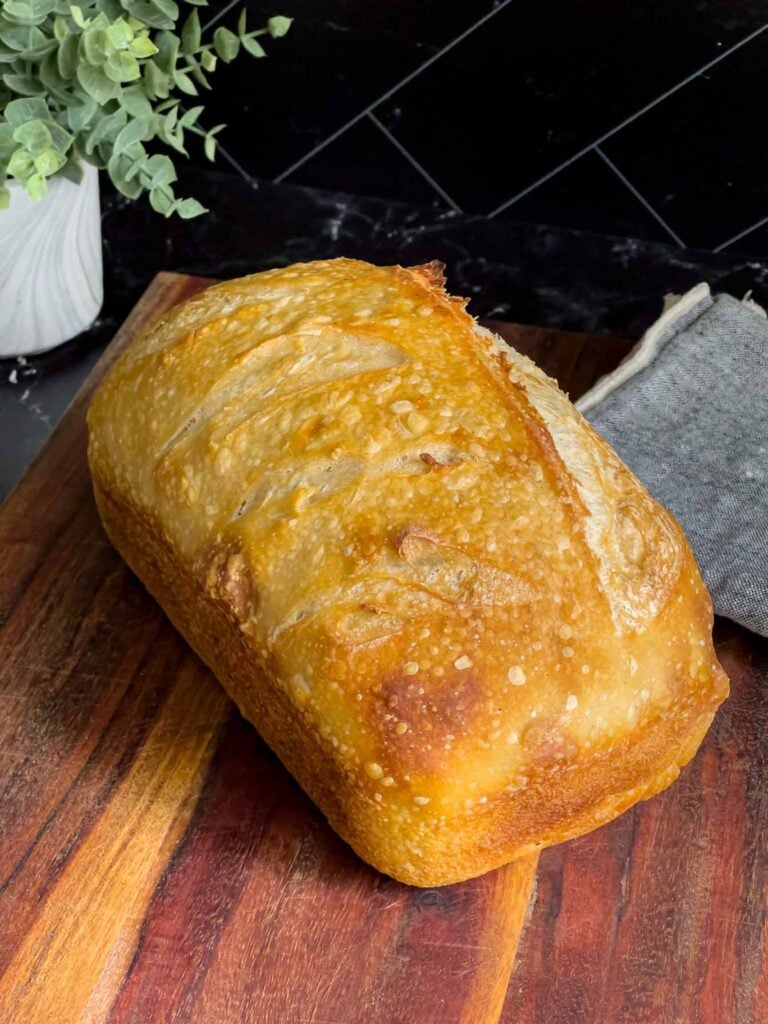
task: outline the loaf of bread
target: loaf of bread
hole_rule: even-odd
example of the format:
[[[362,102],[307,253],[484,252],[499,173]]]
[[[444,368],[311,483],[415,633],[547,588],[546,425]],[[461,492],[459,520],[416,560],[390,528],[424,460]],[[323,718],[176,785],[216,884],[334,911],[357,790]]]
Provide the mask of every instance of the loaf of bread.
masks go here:
[[[211,287],[167,314],[122,355],[97,391],[89,413],[89,456],[99,513],[116,548],[341,836],[368,862],[403,882],[429,887],[462,880],[592,829],[671,783],[695,751],[729,687],[712,649],[710,601],[683,533],[541,370],[474,322],[460,300],[445,295],[440,265],[379,267],[339,258],[274,270]]]

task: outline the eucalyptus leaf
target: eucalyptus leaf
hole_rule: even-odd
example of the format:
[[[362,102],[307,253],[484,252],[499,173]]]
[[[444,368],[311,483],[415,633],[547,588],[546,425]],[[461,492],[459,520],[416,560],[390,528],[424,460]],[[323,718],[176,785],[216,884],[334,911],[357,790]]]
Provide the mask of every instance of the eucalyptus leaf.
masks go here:
[[[144,168],[145,171],[150,177],[151,188],[160,188],[171,184],[177,180],[176,172],[172,161],[166,154],[153,154],[146,162]]]
[[[13,138],[13,133],[14,129],[12,125],[5,123],[0,123],[0,162],[7,162],[17,147],[17,145]]]
[[[49,120],[44,123],[51,137],[53,148],[64,153],[70,149],[74,140],[73,136],[54,120]]]
[[[241,41],[244,48],[248,53],[255,57],[260,58],[266,56],[266,52],[259,42],[254,38],[250,36],[244,36]]]
[[[171,21],[175,24],[178,20],[179,16],[179,8],[175,0],[153,0],[153,2],[158,9]]]
[[[68,107],[66,114],[68,124],[72,132],[78,137],[81,133],[87,130],[91,122],[96,116],[99,109],[98,103],[90,96],[79,97],[80,102],[75,105]]]
[[[181,35],[181,42],[183,54],[188,57],[196,53],[200,46],[201,40],[201,28],[199,16],[197,10],[193,9],[185,22]]]
[[[171,74],[175,70],[181,43],[180,37],[173,32],[163,31],[156,34],[154,41],[158,48],[157,54],[155,58],[155,62],[159,68],[167,74]]]
[[[152,28],[165,30],[174,28],[178,15],[178,8],[176,4],[171,2],[170,7],[176,11],[175,16],[170,16],[164,10],[159,0],[125,0],[125,7],[134,18]],[[169,0],[163,0],[164,5]]]
[[[68,80],[75,77],[78,65],[79,38],[75,35],[69,35],[63,39],[59,47],[57,55],[57,65],[59,72],[63,79]]]
[[[279,38],[285,36],[289,30],[293,19],[285,16],[274,16],[268,19],[267,26],[270,35],[274,38]]]
[[[14,0],[9,0],[3,6],[3,17],[12,23],[25,25],[36,24],[32,8],[28,4]],[[43,17],[40,21],[44,21]]]
[[[49,177],[57,173],[64,165],[67,161],[66,156],[51,148],[44,150],[36,156],[34,161],[37,172]]]
[[[17,51],[25,56],[48,43],[47,37],[38,26],[15,24],[7,22],[0,29],[0,39],[9,49]]]
[[[97,166],[101,169],[107,168],[112,155],[111,143],[106,141],[99,144],[89,158]]]
[[[122,129],[126,126],[128,118],[125,109],[119,109],[111,114],[103,117],[97,122],[85,141],[85,153],[92,154],[97,147],[106,141],[113,143]]]
[[[109,21],[111,23],[121,18],[125,18],[125,12],[119,0],[98,0],[98,5]]]
[[[131,199],[139,197],[143,189],[139,180],[127,178],[127,174],[131,161],[125,154],[113,153],[107,164],[107,170],[114,185],[122,194]]]
[[[102,105],[118,95],[120,90],[118,82],[108,77],[102,69],[86,64],[81,64],[77,69],[77,80],[88,95]]]
[[[33,173],[27,180],[25,186],[28,194],[33,201],[37,201],[43,198],[47,195],[48,188],[45,176],[39,173]]]
[[[179,128],[175,130],[168,130],[163,122],[158,126],[157,133],[164,143],[168,145],[176,151],[188,157],[183,141],[183,129]]]
[[[46,56],[40,64],[38,70],[40,86],[48,93],[50,99],[58,101],[61,105],[66,106],[71,100],[71,94],[67,88],[67,84],[60,75],[56,60],[56,54],[52,52]]]
[[[141,174],[147,158],[146,152],[142,146],[138,155],[129,166],[125,174],[126,179],[129,181]],[[143,185],[143,180],[139,183]]]
[[[229,63],[237,57],[239,51],[240,41],[236,35],[230,30],[223,26],[218,26],[214,32],[213,40],[215,49],[217,54],[225,63]]]
[[[121,100],[122,105],[129,115],[133,117],[151,119],[153,111],[151,103],[139,85],[134,85],[123,89]]]
[[[214,162],[217,146],[216,135],[225,128],[225,124],[220,124],[210,129],[206,134],[204,141],[204,152],[208,160]]]
[[[176,204],[175,212],[183,219],[191,219],[209,211],[194,198],[185,198]]]
[[[18,126],[14,130],[13,135],[14,141],[23,146],[31,156],[35,156],[52,146],[52,140],[50,132],[42,120],[34,120]]]
[[[146,36],[142,35],[133,39],[130,45],[131,52],[138,58],[146,58],[155,55],[158,51],[158,47]]]
[[[71,158],[89,162],[95,165],[95,161],[85,153],[84,140],[80,136],[75,136],[75,140],[70,155]]]
[[[58,172],[62,176],[78,185],[82,179],[83,172],[80,162],[74,157],[70,157]]]
[[[42,24],[55,7],[55,0],[4,0],[2,8],[3,14],[12,20],[25,24],[38,25]]]
[[[7,104],[3,113],[6,120],[10,125],[17,127],[31,120],[46,120],[50,118],[50,112],[44,98],[30,98],[14,99]]]
[[[25,61],[32,63],[37,63],[56,50],[57,44],[55,39],[46,39],[46,41],[34,47],[19,52],[18,56]]]
[[[118,83],[134,81],[141,77],[141,67],[133,54],[124,50],[119,50],[108,55],[104,68],[107,77],[113,81]]]
[[[107,57],[106,51],[107,35],[104,29],[92,26],[84,32],[82,37],[81,52],[87,62],[93,66],[100,66],[106,61]]]
[[[152,188],[149,193],[149,199],[152,209],[161,214],[168,216],[173,205],[173,192],[165,188]]]
[[[171,84],[171,76],[160,70],[154,61],[150,60],[144,65],[143,72],[144,82],[149,93],[152,98],[164,98],[168,96]]]
[[[210,89],[211,88],[207,78],[200,64],[193,58],[189,58],[189,72],[194,81],[206,89]]]
[[[5,85],[10,91],[23,96],[33,96],[38,95],[44,92],[44,87],[41,81],[30,74],[6,74],[2,76],[2,80]]]
[[[129,121],[120,131],[117,135],[114,141],[113,152],[117,154],[131,151],[136,145],[149,137],[150,133],[150,121],[138,118]]]
[[[124,19],[120,18],[115,22],[109,25],[105,30],[107,46],[107,53],[128,48],[133,39],[135,34],[133,30]]]
[[[182,71],[177,70],[173,76],[174,83],[184,93],[195,96],[198,95],[198,91],[189,75]]]
[[[23,149],[19,148],[13,153],[8,162],[7,169],[10,175],[19,179],[24,179],[30,176],[34,171],[34,162],[32,156]]]
[[[179,123],[181,127],[186,128],[193,126],[205,109],[203,106],[196,106],[188,109],[180,119]]]

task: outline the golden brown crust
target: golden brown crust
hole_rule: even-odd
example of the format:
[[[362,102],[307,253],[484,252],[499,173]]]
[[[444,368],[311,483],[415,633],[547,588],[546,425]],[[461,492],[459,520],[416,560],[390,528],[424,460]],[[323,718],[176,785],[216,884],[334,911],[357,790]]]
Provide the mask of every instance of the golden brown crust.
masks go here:
[[[711,649],[711,606],[681,531],[534,365],[494,342],[442,289],[442,268],[378,268],[346,259],[291,267],[214,287],[171,313],[126,352],[93,399],[89,453],[99,508],[110,538],[334,826],[366,860],[406,882],[432,886],[471,877],[541,846],[584,832],[668,784],[694,752],[728,686]]]

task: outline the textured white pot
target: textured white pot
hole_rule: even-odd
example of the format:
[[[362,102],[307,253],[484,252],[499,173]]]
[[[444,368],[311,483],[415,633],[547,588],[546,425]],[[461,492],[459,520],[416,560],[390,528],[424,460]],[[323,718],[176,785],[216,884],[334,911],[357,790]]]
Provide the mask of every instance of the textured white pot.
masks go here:
[[[65,342],[90,326],[98,314],[103,300],[102,262],[98,170],[85,163],[80,185],[60,177],[50,178],[48,196],[33,203],[22,188],[12,183],[10,207],[0,212],[0,356],[18,355],[44,351]]]

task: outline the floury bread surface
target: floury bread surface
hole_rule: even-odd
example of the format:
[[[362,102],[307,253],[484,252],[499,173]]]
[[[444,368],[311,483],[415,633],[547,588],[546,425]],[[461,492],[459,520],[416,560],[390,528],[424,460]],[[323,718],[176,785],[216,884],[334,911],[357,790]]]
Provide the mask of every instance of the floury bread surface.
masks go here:
[[[681,530],[536,366],[484,331],[443,288],[439,265],[380,268],[346,258],[270,271],[210,288],[170,312],[120,358],[96,394],[89,414],[91,467],[99,509],[112,542],[340,834],[372,865],[408,883],[433,886],[461,880],[591,829],[670,783],[693,755],[728,687],[711,646],[711,604]]]

